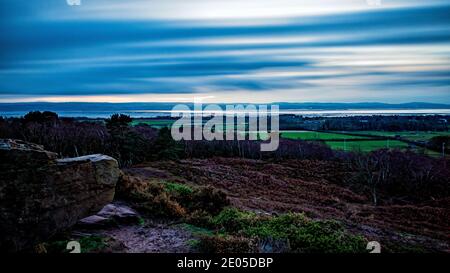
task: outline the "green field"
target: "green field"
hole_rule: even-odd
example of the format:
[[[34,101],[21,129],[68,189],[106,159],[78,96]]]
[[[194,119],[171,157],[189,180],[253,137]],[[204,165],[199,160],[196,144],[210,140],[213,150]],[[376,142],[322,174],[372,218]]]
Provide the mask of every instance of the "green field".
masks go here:
[[[439,156],[439,153],[426,149],[418,147],[412,147],[407,143],[400,140],[383,140],[371,139],[370,136],[366,136],[348,135],[351,134],[360,134],[376,136],[394,137],[398,135],[406,139],[413,141],[427,140],[435,136],[442,135],[450,135],[450,132],[389,132],[367,131],[359,131],[343,133],[333,132],[297,131],[282,131],[281,136],[285,138],[308,140],[318,140],[323,141],[333,149],[337,150],[369,152],[374,150],[386,148],[393,149],[405,149],[410,148],[414,151],[434,156]]]
[[[377,136],[381,136],[394,137],[399,136],[402,138],[412,141],[426,141],[436,136],[450,136],[450,132],[436,132],[406,131],[393,132],[383,131],[356,131],[352,132],[346,132],[348,133],[361,134]]]
[[[289,139],[298,139],[312,141],[319,140],[330,146],[330,148],[337,150],[370,152],[375,150],[384,148],[395,149],[404,149],[411,148],[409,144],[400,140],[384,140],[372,139],[370,136],[378,137],[382,136],[391,137],[399,136],[407,140],[414,141],[426,141],[435,136],[445,135],[449,136],[450,132],[418,132],[412,131],[396,132],[374,131],[330,132],[301,131],[281,131],[279,136]],[[169,127],[173,124],[174,120],[166,119],[135,119],[132,123],[133,127],[139,124],[146,124],[156,128]],[[268,138],[267,133],[253,132],[245,132],[245,128],[245,124],[240,124],[234,127],[235,130],[240,131],[244,131],[242,134],[259,134],[258,138],[264,140]],[[430,155],[437,156],[440,154],[423,148],[414,147],[413,149],[418,152],[423,152]],[[358,136],[358,134],[365,135],[369,135],[367,136]]]
[[[344,134],[336,133],[321,132],[309,131],[282,131],[281,133],[281,137],[293,139],[312,140],[321,140],[340,139],[344,140],[345,139],[370,139],[369,137],[357,136],[348,135]]]
[[[134,119],[131,124],[132,126],[136,126],[140,124],[145,124],[153,127],[160,128],[165,127],[169,127],[173,124],[174,120],[155,119]]]
[[[369,152],[375,150],[384,148],[397,149],[404,149],[408,148],[408,144],[404,142],[396,140],[368,140],[366,141],[328,141],[324,142],[328,145],[333,149],[339,150],[352,151],[356,151]]]

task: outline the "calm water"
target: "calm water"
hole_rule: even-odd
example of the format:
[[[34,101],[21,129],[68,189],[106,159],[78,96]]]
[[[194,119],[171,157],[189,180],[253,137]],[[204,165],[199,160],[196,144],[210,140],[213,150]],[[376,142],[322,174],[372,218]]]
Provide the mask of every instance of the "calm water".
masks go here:
[[[360,116],[383,115],[450,115],[450,109],[414,109],[410,110],[406,109],[396,110],[388,110],[384,109],[380,110],[375,109],[365,110],[308,110],[295,109],[291,110],[280,110],[280,114],[293,114],[313,117],[314,116],[339,117],[348,116]],[[105,111],[56,111],[60,117],[75,117],[98,118],[106,118],[110,116],[114,113],[120,113],[129,115],[136,118],[166,117],[171,116],[172,112],[171,110],[135,110],[131,111],[115,111],[117,112]],[[22,111],[9,111],[5,112],[0,112],[0,116],[7,117],[19,117],[24,115],[28,112]],[[226,114],[235,114],[233,111]]]

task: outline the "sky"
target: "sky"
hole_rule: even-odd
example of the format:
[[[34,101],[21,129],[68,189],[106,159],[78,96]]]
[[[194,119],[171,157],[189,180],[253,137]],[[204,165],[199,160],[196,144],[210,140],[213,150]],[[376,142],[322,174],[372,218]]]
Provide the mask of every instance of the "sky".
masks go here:
[[[450,2],[446,0],[340,0],[240,0],[80,0],[82,5],[68,5],[78,0],[2,0],[0,4],[0,102],[48,101],[53,102],[175,102],[194,101],[234,103],[299,102],[384,102],[391,103],[420,102],[450,103]]]

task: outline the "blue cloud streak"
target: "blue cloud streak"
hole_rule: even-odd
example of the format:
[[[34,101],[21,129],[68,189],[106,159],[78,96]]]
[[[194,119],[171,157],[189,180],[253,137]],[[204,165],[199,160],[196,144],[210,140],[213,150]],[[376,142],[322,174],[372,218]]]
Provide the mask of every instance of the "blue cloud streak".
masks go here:
[[[384,92],[388,88],[402,91],[404,101],[412,101],[419,90],[426,90],[429,100],[450,102],[450,96],[441,90],[450,90],[450,5],[413,7],[290,19],[285,24],[247,26],[243,25],[223,26],[203,25],[187,21],[123,20],[61,20],[43,19],[37,16],[21,2],[20,6],[8,0],[4,10],[12,11],[3,17],[0,27],[0,100],[2,95],[10,97],[15,95],[35,97],[51,95],[67,96],[76,95],[89,95],[197,93],[204,89],[231,92],[237,90],[245,90],[250,92],[273,91],[273,100],[283,101],[276,96],[279,90],[291,90],[298,93],[301,100],[303,90],[316,91],[327,89],[336,81],[336,92],[344,93],[348,89],[359,91],[363,99],[365,92],[380,92],[380,101],[389,101]],[[267,72],[262,76],[254,76],[262,72]],[[13,10],[17,12],[16,16],[10,15]]]

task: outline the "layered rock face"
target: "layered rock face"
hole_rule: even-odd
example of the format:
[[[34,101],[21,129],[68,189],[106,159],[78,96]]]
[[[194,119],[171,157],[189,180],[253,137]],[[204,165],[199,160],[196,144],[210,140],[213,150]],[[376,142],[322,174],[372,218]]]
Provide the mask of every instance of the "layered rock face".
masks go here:
[[[120,175],[120,171],[116,160],[110,157],[98,154],[74,158],[58,159],[56,154],[44,150],[42,146],[21,141],[0,139],[0,251],[17,251],[31,247],[47,239],[52,235],[70,227],[79,220],[98,212],[113,199],[116,184]]]

